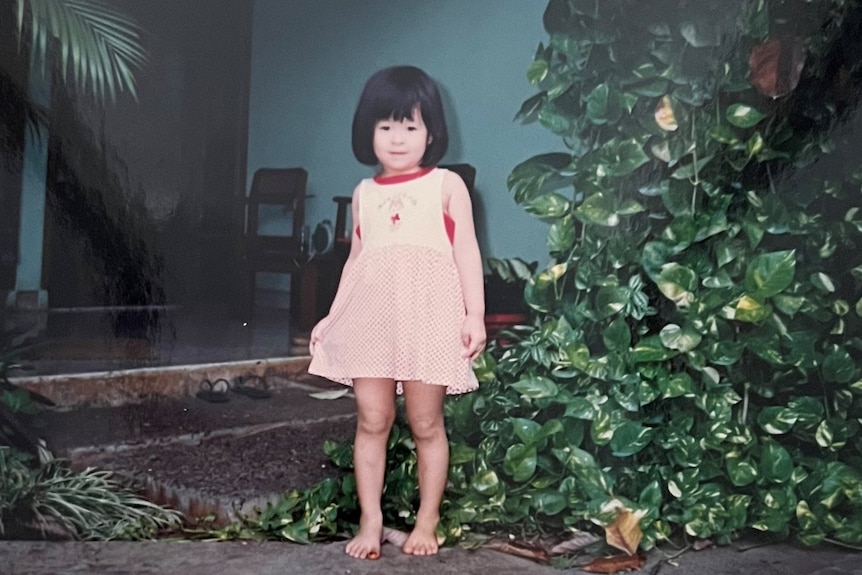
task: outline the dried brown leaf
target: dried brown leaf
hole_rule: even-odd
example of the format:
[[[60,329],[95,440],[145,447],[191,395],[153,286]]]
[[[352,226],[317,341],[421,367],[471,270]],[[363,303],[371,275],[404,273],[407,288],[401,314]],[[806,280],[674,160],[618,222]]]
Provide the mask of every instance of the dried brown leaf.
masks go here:
[[[497,539],[485,543],[484,547],[512,555],[528,559],[542,563],[547,563],[549,560],[549,554],[545,549],[534,546],[528,546],[517,542],[513,542]]]
[[[608,544],[627,553],[629,555],[634,555],[642,538],[642,532],[639,526],[639,519],[637,515],[624,508],[619,514],[613,523],[605,527],[606,533],[606,540]]]
[[[800,38],[783,38],[753,46],[749,59],[750,82],[760,93],[773,98],[778,98],[794,90],[798,84],[805,61],[804,44]]]
[[[640,553],[636,555],[619,555],[608,557],[602,557],[593,559],[590,563],[580,567],[581,570],[592,573],[604,573],[609,574],[637,570],[645,565],[646,557]]]
[[[582,531],[576,531],[572,537],[553,546],[549,551],[550,555],[560,555],[574,553],[601,540],[601,537],[593,533]]]
[[[707,539],[700,539],[695,541],[692,545],[692,547],[695,551],[699,551],[705,549],[715,547],[714,541]]]

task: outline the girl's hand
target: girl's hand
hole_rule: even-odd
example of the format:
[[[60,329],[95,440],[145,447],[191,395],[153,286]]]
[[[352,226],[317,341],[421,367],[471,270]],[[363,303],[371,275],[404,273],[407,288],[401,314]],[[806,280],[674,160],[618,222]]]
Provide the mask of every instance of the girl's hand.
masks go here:
[[[463,322],[461,332],[461,338],[464,349],[462,357],[469,357],[471,361],[476,359],[483,351],[486,343],[486,333],[484,323],[484,318],[472,316],[468,315]]]
[[[329,316],[326,316],[317,323],[313,329],[310,336],[309,347],[309,351],[311,355],[314,355],[314,349],[317,344],[321,339],[322,333],[325,329],[329,322]]]

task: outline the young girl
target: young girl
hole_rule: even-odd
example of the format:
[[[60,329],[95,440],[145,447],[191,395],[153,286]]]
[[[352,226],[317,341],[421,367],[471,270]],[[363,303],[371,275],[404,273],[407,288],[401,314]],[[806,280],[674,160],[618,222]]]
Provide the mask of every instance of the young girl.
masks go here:
[[[352,557],[374,559],[379,557],[383,527],[381,504],[388,437],[395,418],[395,394],[404,394],[408,420],[417,450],[420,503],[414,528],[402,548],[407,554],[428,555],[438,552],[436,533],[440,506],[447,479],[449,450],[443,415],[444,395],[473,391],[478,385],[471,364],[485,346],[483,274],[468,192],[460,176],[435,166],[447,150],[448,136],[440,95],[434,82],[419,68],[402,66],[380,70],[369,79],[360,98],[353,120],[352,142],[354,154],[361,163],[380,167],[377,176],[361,181],[353,192],[352,209],[354,227],[349,254],[330,313],[312,331],[310,344],[312,359],[308,372],[353,386],[358,413],[354,450],[354,464],[361,515],[358,534],[345,547]]]

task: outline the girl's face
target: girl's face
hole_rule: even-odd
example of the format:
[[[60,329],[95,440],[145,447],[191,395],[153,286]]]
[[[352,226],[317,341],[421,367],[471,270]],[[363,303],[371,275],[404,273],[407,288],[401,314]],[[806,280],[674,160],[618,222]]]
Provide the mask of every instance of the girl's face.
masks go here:
[[[373,144],[374,152],[382,167],[382,175],[386,176],[407,174],[418,171],[429,142],[429,135],[418,106],[413,111],[413,117],[396,121],[391,118],[377,121],[374,131]]]

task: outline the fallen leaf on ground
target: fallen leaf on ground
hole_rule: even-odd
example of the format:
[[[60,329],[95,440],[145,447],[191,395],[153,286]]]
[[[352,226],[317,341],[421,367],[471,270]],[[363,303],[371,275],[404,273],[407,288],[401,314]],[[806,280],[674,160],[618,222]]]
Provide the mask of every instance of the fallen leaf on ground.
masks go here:
[[[642,538],[642,532],[639,526],[639,519],[637,515],[625,509],[619,513],[619,514],[613,523],[605,527],[606,533],[606,540],[608,544],[625,552],[630,555],[634,555]]]
[[[692,547],[695,551],[699,551],[708,548],[714,547],[715,543],[709,539],[699,539],[693,543]]]
[[[329,400],[337,399],[346,395],[351,391],[347,388],[344,389],[327,391],[313,393],[309,394],[309,396],[316,399]]]
[[[542,563],[547,563],[549,560],[548,552],[539,547],[533,547],[498,539],[494,539],[486,543],[483,547]]]
[[[635,555],[619,555],[608,557],[602,557],[593,559],[590,563],[580,567],[581,570],[592,573],[603,573],[610,574],[635,570],[639,569],[644,566],[646,560],[645,556],[641,554]]]
[[[576,531],[572,537],[553,546],[549,551],[550,555],[558,555],[574,553],[601,540],[601,537],[593,533],[582,531]]]

